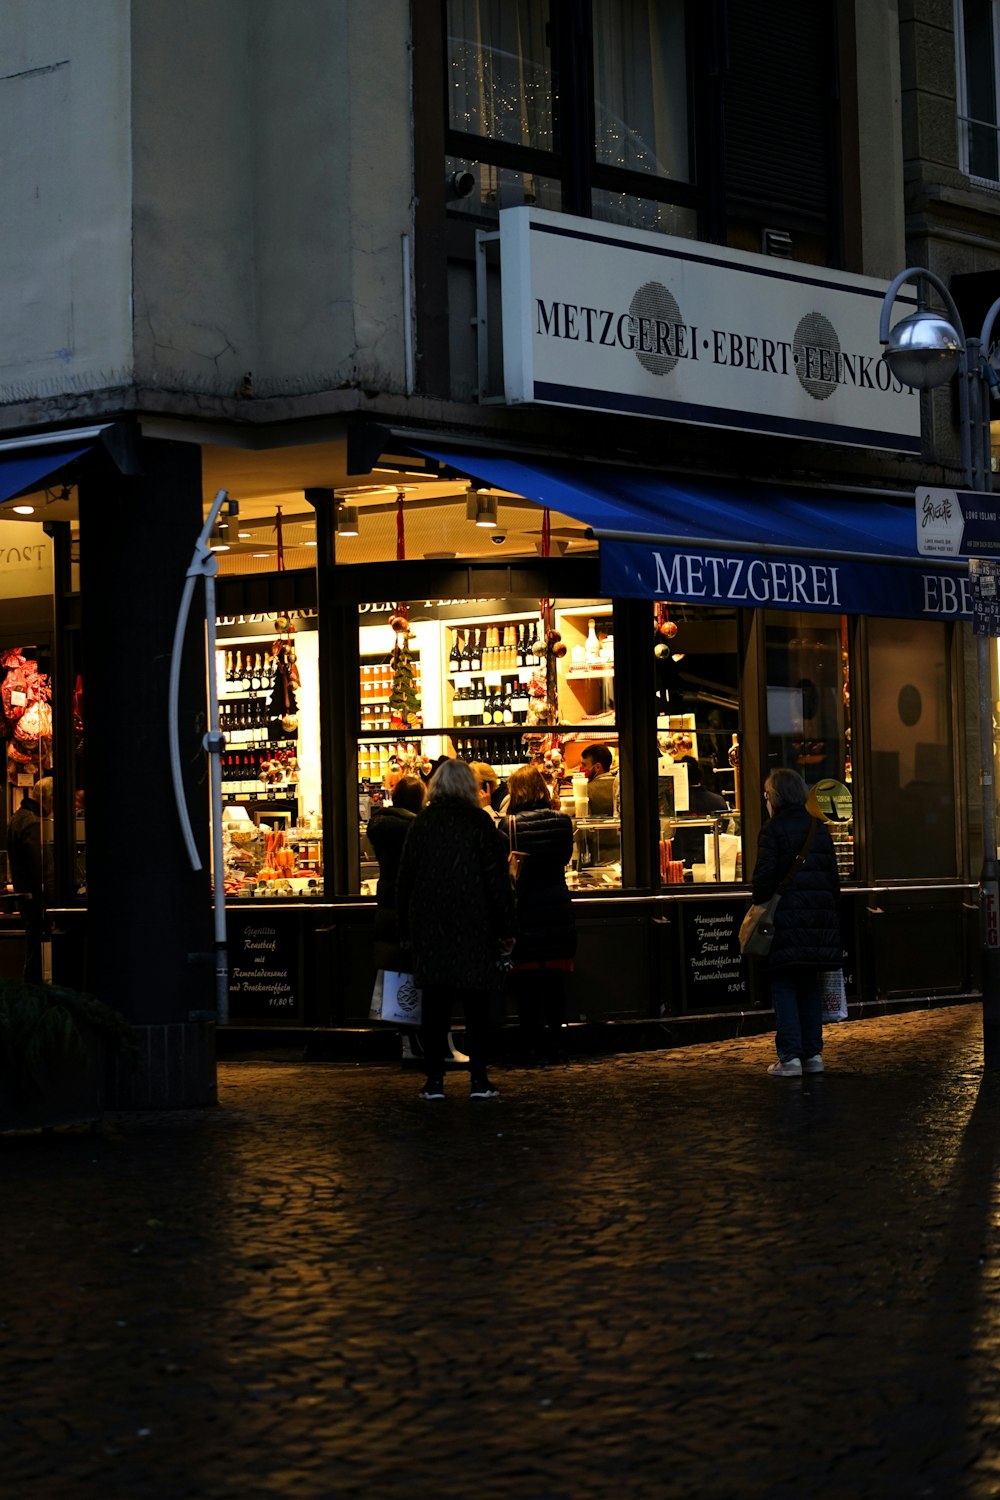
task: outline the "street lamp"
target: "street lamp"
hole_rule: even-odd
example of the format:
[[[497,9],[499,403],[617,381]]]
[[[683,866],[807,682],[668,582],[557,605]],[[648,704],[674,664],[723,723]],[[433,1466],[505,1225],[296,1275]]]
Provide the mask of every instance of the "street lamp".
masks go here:
[[[954,300],[939,276],[924,267],[912,267],[900,273],[889,286],[882,305],[879,334],[889,368],[904,383],[922,391],[934,390],[958,374],[961,454],[965,486],[975,492],[992,493],[991,441],[989,411],[990,397],[1000,391],[1000,379],[985,355],[1000,308],[999,297],[987,312],[979,338],[967,338]],[[1000,1070],[1000,914],[993,778],[993,700],[988,637],[977,636],[980,753],[982,774],[983,861],[980,886],[984,1068]],[[918,309],[889,328],[889,319],[899,290],[910,282],[917,286]],[[927,306],[928,287],[934,290],[944,307],[946,315]]]

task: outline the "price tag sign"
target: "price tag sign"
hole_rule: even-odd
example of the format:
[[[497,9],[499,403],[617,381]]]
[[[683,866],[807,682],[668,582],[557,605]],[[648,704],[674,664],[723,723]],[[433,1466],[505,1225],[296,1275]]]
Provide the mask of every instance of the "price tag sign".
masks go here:
[[[971,559],[969,565],[973,607],[973,631],[976,636],[1000,637],[1000,563],[983,559]]]

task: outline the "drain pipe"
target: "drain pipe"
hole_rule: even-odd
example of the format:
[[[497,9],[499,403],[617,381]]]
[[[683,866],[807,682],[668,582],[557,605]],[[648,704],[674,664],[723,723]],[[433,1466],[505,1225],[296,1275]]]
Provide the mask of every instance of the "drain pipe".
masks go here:
[[[179,735],[179,684],[183,645],[194,588],[199,577],[205,580],[205,597],[208,700],[208,723],[202,744],[209,757],[213,871],[214,945],[216,1021],[225,1025],[229,1018],[228,966],[222,837],[221,757],[227,743],[220,729],[215,665],[216,635],[215,580],[218,564],[208,540],[225,503],[233,514],[236,502],[229,500],[226,490],[218,491],[197,542],[193,559],[187,572],[175,629],[169,680],[168,723],[172,780],[179,821],[192,869],[197,872],[203,868],[193,834],[183,783]]]

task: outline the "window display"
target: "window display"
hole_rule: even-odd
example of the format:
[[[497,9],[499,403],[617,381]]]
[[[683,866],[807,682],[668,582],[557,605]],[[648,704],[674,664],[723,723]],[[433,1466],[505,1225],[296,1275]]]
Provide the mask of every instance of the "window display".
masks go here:
[[[653,607],[651,646],[655,664],[660,883],[665,886],[742,880],[739,762],[738,629],[735,611],[658,604]]]
[[[515,767],[533,763],[541,767],[563,809],[576,818],[573,778],[591,742],[608,743],[616,753],[613,613],[609,601],[510,600],[501,601],[448,601],[382,606],[383,621],[374,623],[374,605],[365,609],[360,627],[361,717],[358,752],[363,894],[374,891],[378,868],[364,830],[373,811],[391,798],[392,785],[403,773],[428,777],[441,757],[455,756],[491,766],[498,778],[496,808],[502,807],[506,779]],[[620,806],[610,804],[600,812],[581,803],[579,835],[568,877],[573,886],[621,885]]]
[[[323,895],[323,875],[319,775],[318,666],[315,618],[304,615],[250,618],[219,622],[216,667],[220,727],[227,741],[220,762],[223,813],[222,839],[227,895],[242,898]]]
[[[867,625],[870,688],[868,706],[871,728],[871,853],[875,879],[918,879],[954,877],[958,870],[952,705],[951,632],[947,625],[933,621],[901,621],[873,618]]]
[[[767,769],[784,766],[798,771],[811,789],[809,809],[827,819],[837,852],[841,881],[854,876],[854,814],[852,794],[850,668],[846,617],[776,611],[766,616]]]

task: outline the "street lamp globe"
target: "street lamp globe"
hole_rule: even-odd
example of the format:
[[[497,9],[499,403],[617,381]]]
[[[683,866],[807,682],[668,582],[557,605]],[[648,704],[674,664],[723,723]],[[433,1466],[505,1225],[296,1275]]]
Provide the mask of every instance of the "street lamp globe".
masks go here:
[[[891,329],[886,344],[885,357],[893,373],[906,385],[919,390],[930,390],[946,383],[958,370],[962,352],[962,343],[954,326],[943,314],[924,308],[902,319]]]

